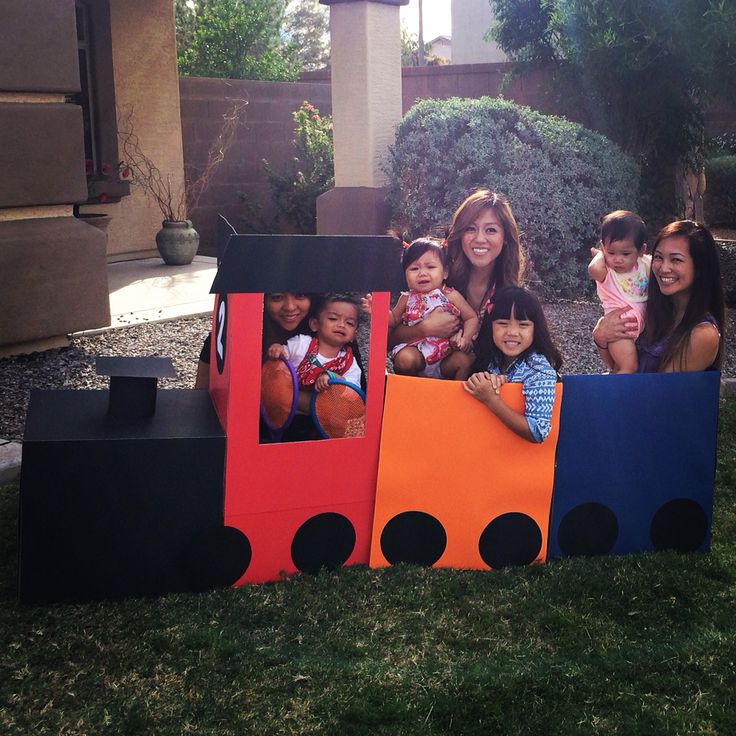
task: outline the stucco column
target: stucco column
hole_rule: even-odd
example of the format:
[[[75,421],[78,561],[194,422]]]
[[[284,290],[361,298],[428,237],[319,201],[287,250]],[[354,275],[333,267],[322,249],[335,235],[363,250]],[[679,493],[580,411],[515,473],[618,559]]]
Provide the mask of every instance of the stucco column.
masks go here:
[[[409,0],[319,0],[330,7],[332,108],[334,135],[335,188],[317,199],[317,229],[319,234],[380,234],[385,231],[390,215],[383,186],[386,179],[382,169],[389,147],[394,138],[394,128],[402,116],[400,31],[399,6],[408,4]]]

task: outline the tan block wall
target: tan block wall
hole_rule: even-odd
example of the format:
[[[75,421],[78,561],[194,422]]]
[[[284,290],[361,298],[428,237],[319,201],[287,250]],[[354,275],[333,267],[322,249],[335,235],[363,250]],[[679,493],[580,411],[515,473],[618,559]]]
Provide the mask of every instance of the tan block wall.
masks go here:
[[[29,0],[23,3],[4,3],[0,25],[0,168],[4,177],[0,192],[0,291],[4,313],[0,325],[0,342],[3,352],[16,351],[7,346],[23,344],[19,351],[39,348],[33,341],[54,341],[70,332],[108,325],[110,321],[105,256],[105,239],[103,233],[73,217],[71,203],[86,195],[82,117],[80,107],[64,103],[64,94],[79,91],[74,0]]]
[[[228,109],[230,100],[242,99],[248,101],[234,140],[225,160],[214,173],[209,187],[204,193],[197,208],[192,214],[193,223],[200,234],[200,255],[216,255],[215,226],[218,213],[223,214],[239,232],[253,231],[270,232],[276,211],[262,164],[262,159],[267,159],[276,172],[283,174],[294,169],[295,150],[293,144],[295,130],[292,115],[305,100],[315,105],[323,116],[331,113],[330,86],[324,83],[300,82],[295,83],[180,77],[181,115],[185,165],[199,170],[203,167],[209,150],[222,128],[222,116]],[[287,223],[281,223],[280,231],[285,231]]]
[[[290,114],[304,100],[310,100],[324,114],[331,113],[330,92],[331,73],[323,71],[304,73],[298,83],[184,78],[180,79],[182,124],[186,165],[202,166],[209,144],[219,129],[219,121],[226,97],[241,97],[249,100],[244,123],[224,164],[216,174],[193,219],[202,237],[199,253],[215,255],[213,238],[216,213],[222,212],[238,230],[244,228],[245,206],[237,192],[245,192],[254,210],[267,220],[273,217],[274,209],[271,196],[260,161],[265,158],[272,162],[278,172],[284,171],[295,153],[292,142],[294,132]],[[431,98],[497,96],[502,77],[513,66],[508,63],[422,67],[403,67],[402,72],[402,114],[406,113],[418,98]],[[544,91],[549,82],[550,71],[541,70],[531,77],[517,80],[503,93],[506,98],[550,114],[557,112],[544,102]],[[736,130],[736,108],[721,103],[706,110],[706,123],[710,134]]]
[[[140,140],[141,150],[164,172],[171,175],[175,187],[183,187],[183,160],[173,3],[169,0],[115,0],[110,5],[116,97],[118,106],[122,111],[132,107],[134,115],[134,131]],[[163,218],[157,206],[136,187],[118,203],[85,207],[85,211],[106,212],[112,216],[108,231],[108,257],[113,260],[156,253],[154,239]]]

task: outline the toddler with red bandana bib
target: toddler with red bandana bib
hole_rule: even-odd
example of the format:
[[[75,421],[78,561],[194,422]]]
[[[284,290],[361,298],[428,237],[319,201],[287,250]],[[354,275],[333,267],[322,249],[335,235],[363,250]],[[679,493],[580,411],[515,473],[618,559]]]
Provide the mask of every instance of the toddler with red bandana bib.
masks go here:
[[[309,327],[315,335],[298,334],[289,339],[285,345],[273,344],[268,348],[268,358],[276,360],[283,356],[295,369],[300,392],[324,391],[329,381],[328,371],[360,387],[361,379],[361,370],[349,344],[355,339],[358,323],[358,305],[347,297],[330,295],[322,301],[309,321]]]

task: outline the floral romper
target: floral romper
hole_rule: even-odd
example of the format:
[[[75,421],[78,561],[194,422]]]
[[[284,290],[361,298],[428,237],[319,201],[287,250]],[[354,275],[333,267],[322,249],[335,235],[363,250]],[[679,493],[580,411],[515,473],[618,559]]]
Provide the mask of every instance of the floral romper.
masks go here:
[[[412,326],[423,321],[427,315],[436,309],[440,308],[454,315],[459,315],[460,311],[447,299],[446,294],[453,290],[449,287],[442,287],[425,294],[413,291],[408,292],[408,297],[405,310],[402,316],[402,322],[408,326]],[[403,348],[409,346],[417,348],[423,356],[428,366],[440,361],[451,352],[450,339],[430,336],[408,343],[402,343],[395,346],[390,354],[392,358]]]

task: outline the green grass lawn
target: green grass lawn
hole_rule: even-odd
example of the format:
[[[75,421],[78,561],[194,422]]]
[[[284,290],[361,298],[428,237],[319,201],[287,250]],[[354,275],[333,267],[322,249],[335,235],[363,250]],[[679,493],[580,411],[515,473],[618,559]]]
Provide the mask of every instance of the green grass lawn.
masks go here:
[[[736,401],[722,402],[712,552],[708,555],[655,554],[568,561],[496,572],[468,572],[401,567],[376,571],[360,568],[205,594],[80,605],[20,607],[15,603],[17,486],[0,488],[0,734],[6,734],[459,734],[647,734],[736,734]]]

